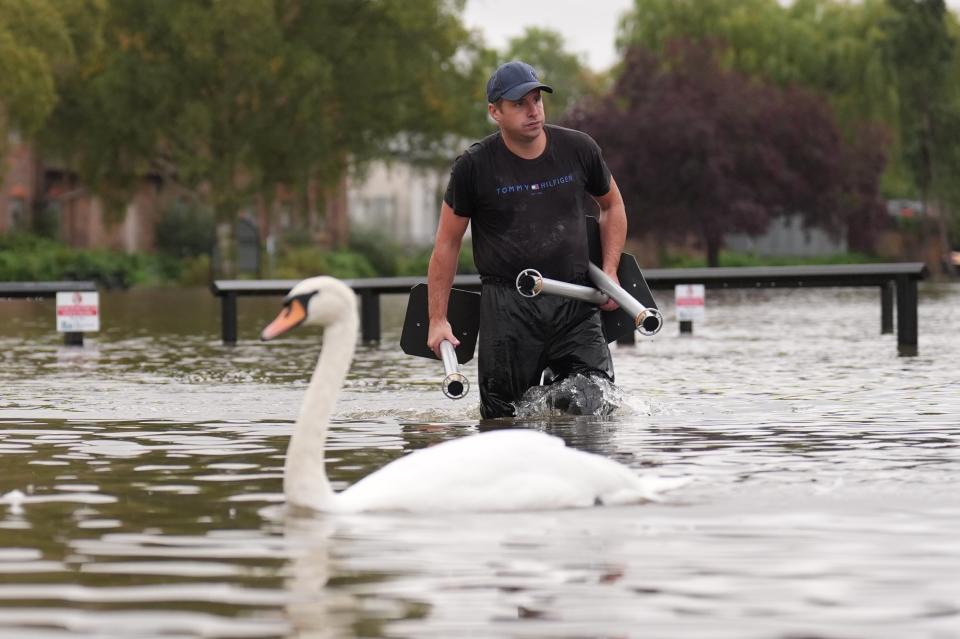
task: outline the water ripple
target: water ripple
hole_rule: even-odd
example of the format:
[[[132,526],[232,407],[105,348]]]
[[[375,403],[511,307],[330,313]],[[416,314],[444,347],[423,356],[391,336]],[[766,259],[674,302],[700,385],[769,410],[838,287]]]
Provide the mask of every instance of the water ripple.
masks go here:
[[[360,347],[329,432],[327,470],[337,490],[411,451],[498,426],[540,429],[647,474],[692,480],[659,504],[537,514],[308,516],[283,506],[282,479],[285,447],[318,351],[318,336],[308,330],[267,345],[252,339],[276,309],[276,299],[241,302],[241,343],[233,349],[218,344],[218,309],[208,292],[169,291],[103,295],[104,329],[81,349],[67,349],[50,329],[52,307],[43,302],[4,302],[0,316],[0,637],[267,637],[634,636],[705,637],[960,637],[960,557],[953,548],[960,523],[960,367],[960,345],[955,328],[960,312],[960,286],[923,288],[918,357],[897,357],[895,335],[880,335],[877,291],[822,290],[709,292],[707,316],[690,337],[677,335],[670,299],[661,300],[667,326],[659,336],[613,352],[622,404],[611,417],[572,417],[537,410],[507,424],[481,421],[476,394],[455,403],[441,396],[439,363],[406,358],[396,346],[403,302],[384,300],[384,342]],[[820,307],[829,322],[810,323],[799,310]],[[167,308],[198,309],[172,319]],[[463,368],[475,381],[476,361]]]

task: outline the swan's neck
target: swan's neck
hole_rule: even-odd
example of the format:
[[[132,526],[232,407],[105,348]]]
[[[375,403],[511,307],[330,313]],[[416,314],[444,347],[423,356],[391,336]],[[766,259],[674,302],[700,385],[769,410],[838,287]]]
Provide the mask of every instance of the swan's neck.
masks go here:
[[[289,503],[321,510],[327,509],[335,496],[331,488],[325,472],[324,453],[329,421],[337,396],[350,367],[357,339],[357,319],[355,314],[351,313],[325,329],[320,357],[313,373],[288,447],[285,466],[284,487],[286,498]]]

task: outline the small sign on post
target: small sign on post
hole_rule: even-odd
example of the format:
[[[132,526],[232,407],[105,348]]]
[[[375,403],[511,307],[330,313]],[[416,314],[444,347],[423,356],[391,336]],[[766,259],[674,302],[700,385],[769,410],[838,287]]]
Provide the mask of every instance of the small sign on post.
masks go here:
[[[56,306],[57,332],[64,332],[64,342],[68,345],[83,345],[83,332],[95,332],[100,330],[99,297],[99,292],[58,292],[56,296]]]
[[[703,321],[705,314],[705,286],[701,284],[681,284],[675,286],[675,305],[681,333],[693,333],[693,321]]]

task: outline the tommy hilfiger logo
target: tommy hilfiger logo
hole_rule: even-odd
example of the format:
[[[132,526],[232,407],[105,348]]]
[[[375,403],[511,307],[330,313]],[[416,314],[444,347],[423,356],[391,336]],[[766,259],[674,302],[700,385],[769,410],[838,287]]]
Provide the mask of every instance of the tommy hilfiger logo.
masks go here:
[[[575,181],[572,173],[566,175],[529,184],[521,184],[506,186],[499,186],[495,188],[498,195],[502,195],[514,193],[522,193],[529,192],[536,193],[568,183]]]

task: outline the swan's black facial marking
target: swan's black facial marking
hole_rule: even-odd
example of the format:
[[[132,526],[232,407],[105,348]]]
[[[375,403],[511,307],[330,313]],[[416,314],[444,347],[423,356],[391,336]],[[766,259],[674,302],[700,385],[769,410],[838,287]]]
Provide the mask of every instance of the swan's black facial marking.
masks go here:
[[[311,292],[298,295],[287,295],[283,301],[283,307],[288,308],[294,301],[298,301],[304,309],[307,309],[311,298],[319,293],[318,291]]]

